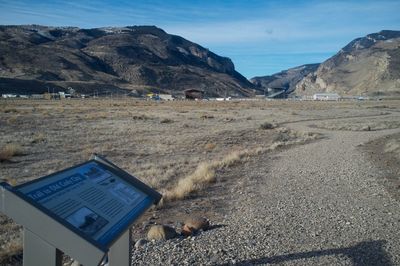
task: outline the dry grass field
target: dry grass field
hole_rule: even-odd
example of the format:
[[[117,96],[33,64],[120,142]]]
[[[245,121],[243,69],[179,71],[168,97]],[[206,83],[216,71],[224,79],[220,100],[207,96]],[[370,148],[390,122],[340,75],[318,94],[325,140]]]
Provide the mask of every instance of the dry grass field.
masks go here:
[[[310,121],[314,127],[330,130],[376,130],[400,127],[399,119],[389,115],[400,112],[400,101],[364,102],[312,102],[290,101],[262,101],[198,102],[192,101],[158,102],[142,101],[131,99],[72,99],[63,101],[27,100],[0,100],[0,178],[14,185],[44,176],[89,159],[92,153],[103,154],[114,163],[156,189],[162,192],[164,196],[163,202],[181,200],[189,196],[191,192],[201,190],[214,181],[218,170],[242,163],[249,157],[253,157],[260,153],[269,152],[283,146],[307,142],[324,136],[313,133],[313,127],[297,132],[286,125],[298,121]],[[20,252],[21,248],[20,228],[1,214],[0,219],[0,257]],[[387,143],[388,152],[398,152],[398,142]],[[344,118],[339,121],[333,119]]]

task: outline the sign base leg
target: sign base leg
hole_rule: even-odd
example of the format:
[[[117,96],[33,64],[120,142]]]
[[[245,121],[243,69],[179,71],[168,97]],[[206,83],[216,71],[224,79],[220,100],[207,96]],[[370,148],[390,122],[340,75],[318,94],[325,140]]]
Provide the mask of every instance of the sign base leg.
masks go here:
[[[30,231],[26,228],[24,228],[23,251],[23,266],[39,266],[37,265],[46,266],[62,266],[62,252],[53,246],[46,242],[35,234]]]
[[[109,262],[109,266],[132,265],[130,264],[131,260],[131,256],[130,251],[131,251],[130,240],[130,230],[127,230],[110,248],[108,255]]]

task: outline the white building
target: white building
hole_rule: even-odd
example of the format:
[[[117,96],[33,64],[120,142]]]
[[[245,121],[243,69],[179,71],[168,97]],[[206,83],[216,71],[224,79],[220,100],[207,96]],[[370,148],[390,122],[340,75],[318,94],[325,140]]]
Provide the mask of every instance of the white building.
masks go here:
[[[330,101],[337,101],[341,98],[340,97],[337,93],[318,93],[313,95],[313,100]]]
[[[15,94],[2,94],[2,98],[15,98],[18,96]]]
[[[174,98],[172,95],[168,94],[160,94],[158,95],[161,100],[171,101],[175,99]]]
[[[231,99],[231,97],[228,97],[224,98],[215,98],[216,101],[230,101]]]

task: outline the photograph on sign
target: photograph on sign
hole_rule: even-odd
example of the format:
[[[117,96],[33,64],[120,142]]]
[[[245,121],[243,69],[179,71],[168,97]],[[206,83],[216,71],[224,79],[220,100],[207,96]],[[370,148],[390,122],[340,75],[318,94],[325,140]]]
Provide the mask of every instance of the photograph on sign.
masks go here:
[[[79,166],[60,172],[48,177],[16,187],[17,190],[42,208],[73,228],[81,234],[95,241],[101,245],[107,246],[127,226],[144,210],[148,208],[154,201],[149,195],[137,188],[127,180],[117,175],[106,166],[93,160]]]
[[[66,218],[66,219],[69,223],[83,232],[87,235],[92,236],[96,234],[99,230],[105,226],[108,222],[107,220],[95,213],[93,211],[86,207],[82,207],[76,211]]]

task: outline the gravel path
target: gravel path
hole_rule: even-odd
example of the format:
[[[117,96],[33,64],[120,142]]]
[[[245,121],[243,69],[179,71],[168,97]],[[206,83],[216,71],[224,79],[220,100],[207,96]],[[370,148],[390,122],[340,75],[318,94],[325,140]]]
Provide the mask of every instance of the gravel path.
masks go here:
[[[194,237],[185,239],[175,239],[164,242],[152,242],[133,252],[133,264],[164,265],[168,264],[183,265],[223,265],[227,264],[250,265],[276,264],[281,265],[400,265],[400,203],[391,197],[377,180],[385,174],[374,167],[365,157],[357,146],[375,138],[400,131],[398,129],[371,132],[327,131],[319,129],[311,129],[324,134],[326,138],[316,142],[298,146],[273,154],[264,154],[252,159],[248,162],[222,173],[223,179],[236,178],[237,183],[226,188],[226,215],[213,222],[216,226],[213,230],[205,231]],[[306,122],[286,125],[296,129],[305,130]]]

